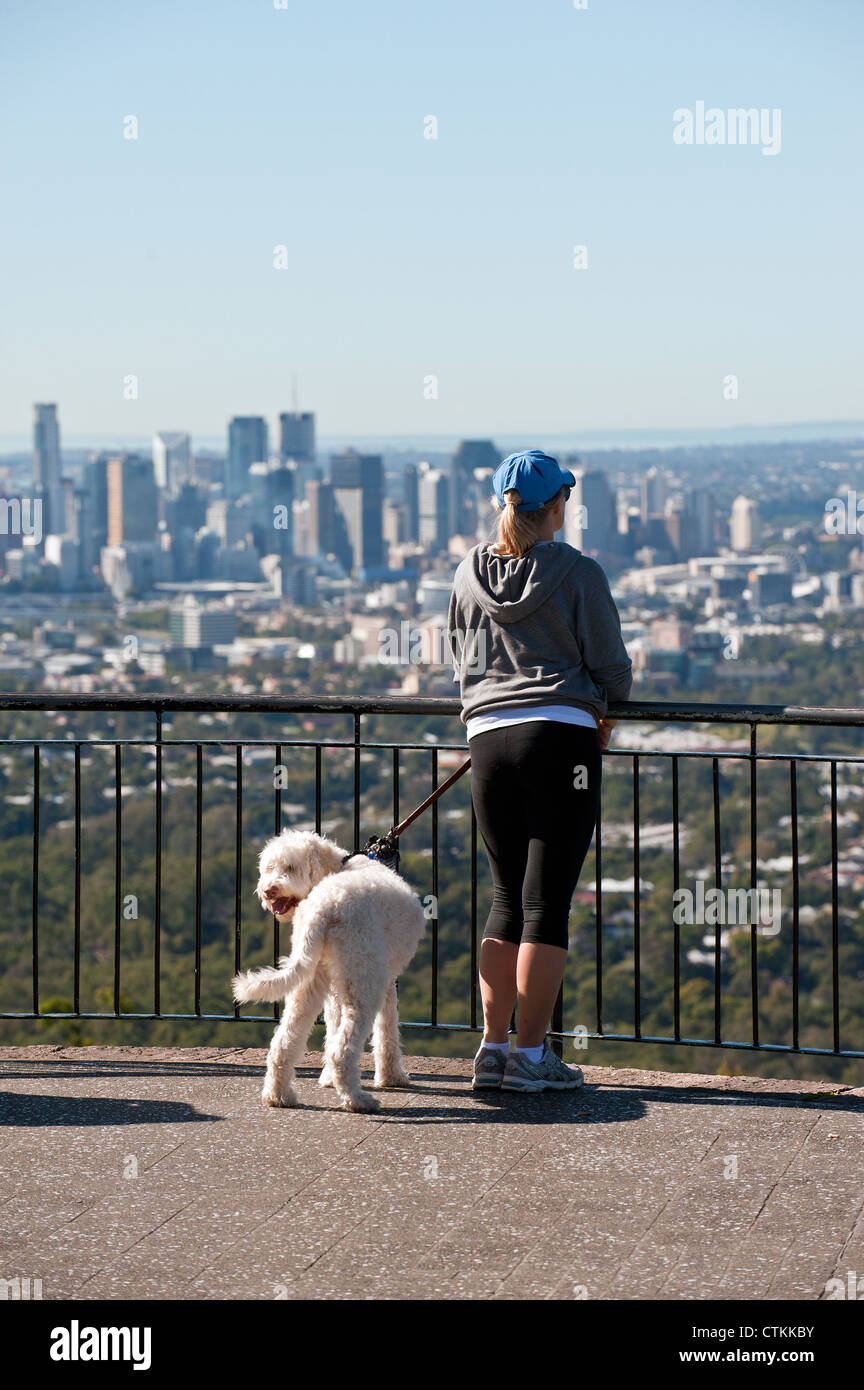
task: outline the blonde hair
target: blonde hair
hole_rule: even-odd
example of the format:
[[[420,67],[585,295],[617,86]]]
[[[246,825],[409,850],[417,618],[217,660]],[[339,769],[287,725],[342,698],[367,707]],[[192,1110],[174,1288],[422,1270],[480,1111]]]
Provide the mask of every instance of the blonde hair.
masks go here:
[[[499,555],[511,555],[521,559],[537,541],[542,522],[558,501],[563,492],[563,488],[539,509],[526,513],[520,513],[517,508],[523,499],[517,490],[509,489],[504,494],[505,506],[499,510],[497,543],[492,548],[492,552]]]

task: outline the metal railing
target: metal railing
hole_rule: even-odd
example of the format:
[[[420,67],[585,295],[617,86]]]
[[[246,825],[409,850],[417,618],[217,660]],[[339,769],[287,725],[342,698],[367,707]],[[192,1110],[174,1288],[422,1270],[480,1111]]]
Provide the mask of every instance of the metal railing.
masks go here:
[[[610,708],[610,715],[628,724],[745,726],[747,748],[673,749],[620,747],[620,728],[606,756],[611,772],[622,759],[632,775],[632,931],[623,955],[618,924],[613,929],[605,912],[604,867],[605,859],[603,801],[594,842],[593,971],[592,1027],[565,1028],[566,995],[562,989],[552,1019],[553,1039],[589,1038],[864,1058],[864,1048],[842,1045],[840,898],[838,876],[838,765],[864,763],[858,753],[782,752],[757,748],[757,730],[767,726],[864,728],[864,710],[790,707],[628,702]],[[468,753],[460,724],[461,741],[404,741],[364,737],[364,722],[377,717],[459,716],[458,700],[430,698],[287,698],[151,695],[0,695],[0,713],[149,714],[155,723],[152,735],[95,737],[73,732],[66,738],[0,737],[0,755],[32,756],[32,908],[27,929],[20,920],[5,925],[14,942],[30,936],[29,1008],[0,1011],[0,1018],[271,1020],[273,1015],[243,1015],[237,1005],[223,1012],[202,1007],[202,888],[205,849],[202,833],[206,750],[233,750],[234,850],[233,967],[241,970],[244,940],[241,889],[244,860],[244,749],[272,747],[277,768],[286,755],[310,749],[314,760],[314,798],[305,820],[322,831],[325,755],[337,751],[349,770],[348,815],[355,852],[369,834],[386,831],[378,807],[375,821],[364,824],[361,777],[364,759],[386,759],[390,784],[388,822],[399,822],[404,757],[412,753],[428,757],[429,788],[438,785],[440,754]],[[671,987],[671,1029],[645,1032],[643,1024],[645,938],[641,873],[645,856],[641,812],[643,766],[659,757],[671,771],[671,882],[676,897],[682,885],[681,769],[690,762],[710,766],[714,889],[723,885],[721,764],[729,760],[744,767],[749,821],[749,886],[758,891],[759,766],[787,764],[792,914],[784,966],[789,986],[789,1038],[766,1038],[760,1023],[760,940],[757,922],[750,922],[749,1037],[729,1037],[724,1027],[723,973],[730,946],[723,922],[714,922],[712,957],[686,972],[694,952],[684,953],[680,921],[672,920],[670,976],[659,983]],[[106,749],[113,772],[113,844],[103,852],[113,855],[114,884],[111,1007],[102,1012],[81,1008],[82,914],[82,750]],[[71,752],[72,858],[72,1009],[47,1012],[40,1008],[40,850],[44,841],[42,776],[51,748]],[[180,747],[194,754],[194,908],[192,1012],[166,1011],[162,1006],[164,875],[163,819],[167,797],[162,770],[166,753]],[[152,951],[152,1009],[128,1010],[122,1000],[124,951],[122,874],[124,758],[132,748],[152,748],[155,756]],[[825,1028],[831,1046],[817,1046],[802,1038],[802,928],[799,778],[812,765],[828,767],[829,860],[818,867],[830,882],[830,1009]],[[430,858],[430,990],[428,1019],[402,1019],[402,1027],[478,1031],[482,1026],[477,988],[479,887],[477,823],[470,807],[469,893],[463,926],[447,924],[450,940],[461,931],[470,972],[467,1018],[457,1021],[440,1017],[439,806],[437,802],[427,813]],[[169,718],[190,715],[342,716],[350,720],[350,737],[171,737],[164,727]],[[608,1027],[606,997],[610,942],[614,943],[617,980],[623,963],[631,974],[632,1028]],[[685,974],[710,988],[711,1020],[704,1036],[691,1036],[682,1021]],[[273,786],[273,834],[283,827],[283,786]],[[280,954],[280,926],[273,918],[273,956]]]

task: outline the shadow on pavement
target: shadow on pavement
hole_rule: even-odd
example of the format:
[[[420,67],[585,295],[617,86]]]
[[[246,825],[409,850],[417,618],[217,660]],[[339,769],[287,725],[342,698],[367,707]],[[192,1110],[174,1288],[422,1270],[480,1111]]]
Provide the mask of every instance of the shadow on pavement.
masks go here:
[[[194,1107],[184,1102],[159,1100],[116,1099],[101,1097],[44,1095],[6,1092],[0,1094],[0,1126],[15,1127],[99,1126],[216,1121],[225,1118],[196,1111]]]

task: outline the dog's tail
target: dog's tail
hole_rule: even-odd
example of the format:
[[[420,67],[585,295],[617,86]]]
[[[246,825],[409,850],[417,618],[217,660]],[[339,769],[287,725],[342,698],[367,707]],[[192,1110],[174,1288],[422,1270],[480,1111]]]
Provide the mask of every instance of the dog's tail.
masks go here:
[[[239,1003],[256,1002],[276,1002],[287,997],[301,984],[313,976],[323,949],[327,924],[326,919],[320,918],[312,923],[300,942],[296,944],[290,957],[281,957],[276,967],[268,967],[237,975],[232,982],[233,997]]]

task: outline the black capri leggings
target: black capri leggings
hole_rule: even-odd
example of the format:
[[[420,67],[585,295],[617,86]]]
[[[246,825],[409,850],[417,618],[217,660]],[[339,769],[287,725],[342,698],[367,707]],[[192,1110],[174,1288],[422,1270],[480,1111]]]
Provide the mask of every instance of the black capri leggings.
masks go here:
[[[533,721],[489,730],[471,738],[472,796],[477,821],[488,855],[495,892],[483,936],[509,941],[548,944],[567,949],[569,906],[594,832],[598,811],[602,769],[602,754],[596,729],[550,721]]]

